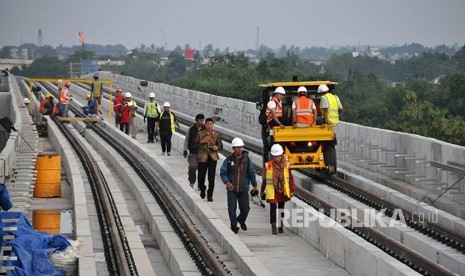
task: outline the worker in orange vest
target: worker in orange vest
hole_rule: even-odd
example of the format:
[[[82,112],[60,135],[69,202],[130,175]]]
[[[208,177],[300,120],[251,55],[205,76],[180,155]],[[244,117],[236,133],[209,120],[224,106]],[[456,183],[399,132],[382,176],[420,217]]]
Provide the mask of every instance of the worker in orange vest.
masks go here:
[[[298,93],[298,98],[293,101],[292,108],[292,116],[293,120],[292,122],[293,128],[299,127],[303,127],[312,126],[316,125],[316,121],[317,111],[316,106],[312,99],[307,97],[307,91],[306,87],[300,86],[297,91]]]
[[[68,117],[69,103],[71,100],[71,95],[69,89],[70,85],[70,81],[66,81],[64,86],[60,91],[60,98],[59,102],[61,103],[61,116],[64,117]]]

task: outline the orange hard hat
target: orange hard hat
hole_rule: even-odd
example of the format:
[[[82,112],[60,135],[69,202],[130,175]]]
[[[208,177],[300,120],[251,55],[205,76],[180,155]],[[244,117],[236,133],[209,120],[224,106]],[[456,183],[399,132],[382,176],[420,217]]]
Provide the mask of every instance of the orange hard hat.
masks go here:
[[[117,87],[116,90],[116,92],[121,92],[122,91],[121,87]]]
[[[66,81],[64,85],[68,87],[69,87],[71,83],[69,82],[71,81]]]

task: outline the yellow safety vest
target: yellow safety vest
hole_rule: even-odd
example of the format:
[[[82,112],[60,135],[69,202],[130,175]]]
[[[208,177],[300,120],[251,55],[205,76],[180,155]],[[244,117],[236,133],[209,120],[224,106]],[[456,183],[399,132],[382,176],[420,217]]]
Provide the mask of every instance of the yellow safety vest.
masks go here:
[[[170,116],[171,128],[172,133],[175,133],[175,125],[174,120],[175,122],[174,117],[174,115],[170,112],[169,111]]]
[[[338,103],[337,96],[334,95],[330,93],[326,93],[328,94],[323,95],[323,99],[324,98],[327,100],[328,104],[328,123],[332,125],[337,125],[338,121],[339,123]],[[321,107],[321,102],[320,104],[320,109]]]
[[[150,100],[146,102],[146,106],[145,115],[150,118],[156,118],[158,115],[157,102],[155,101],[151,102]]]
[[[266,198],[272,200],[275,198],[275,191],[273,183],[273,161],[269,161],[266,165],[266,184],[265,188]],[[290,192],[289,177],[289,171],[287,167],[287,163],[286,162],[286,167],[284,170],[284,190],[284,195],[288,197],[289,198],[291,198]]]
[[[94,98],[100,97],[101,93],[102,83],[100,80],[95,80],[91,83],[93,84],[93,89],[92,93]]]

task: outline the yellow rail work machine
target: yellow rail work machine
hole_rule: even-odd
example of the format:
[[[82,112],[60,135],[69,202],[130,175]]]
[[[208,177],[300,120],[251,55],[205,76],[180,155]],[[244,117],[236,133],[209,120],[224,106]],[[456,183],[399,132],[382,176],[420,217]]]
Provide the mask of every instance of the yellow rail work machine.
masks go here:
[[[284,154],[289,163],[291,169],[313,169],[323,171],[328,174],[335,174],[337,167],[335,146],[336,142],[334,131],[334,126],[328,125],[321,125],[293,128],[290,123],[292,122],[292,103],[298,96],[297,89],[302,86],[306,87],[307,91],[307,96],[313,100],[317,108],[317,115],[322,116],[319,109],[320,101],[320,96],[317,92],[319,84],[326,84],[332,91],[337,83],[329,81],[294,81],[290,82],[277,82],[259,85],[263,88],[262,103],[257,103],[257,108],[266,108],[267,103],[272,98],[274,90],[278,87],[283,87],[286,93],[282,102],[283,112],[283,122],[286,126],[282,128],[276,126],[271,129],[266,125],[262,125],[263,157],[265,163],[269,160],[269,151],[272,144],[277,143],[281,144],[284,150]],[[270,137],[270,130],[273,135]]]

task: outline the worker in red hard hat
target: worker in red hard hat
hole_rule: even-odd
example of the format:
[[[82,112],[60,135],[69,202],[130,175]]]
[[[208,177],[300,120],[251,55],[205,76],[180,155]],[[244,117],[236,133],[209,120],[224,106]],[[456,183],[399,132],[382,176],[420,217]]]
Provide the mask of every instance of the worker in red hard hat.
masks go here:
[[[121,87],[117,87],[116,90],[116,95],[113,101],[113,109],[115,113],[115,126],[118,128],[121,120],[121,114],[118,110],[118,107],[121,106],[122,102],[123,99],[125,98],[122,92],[122,91]]]

